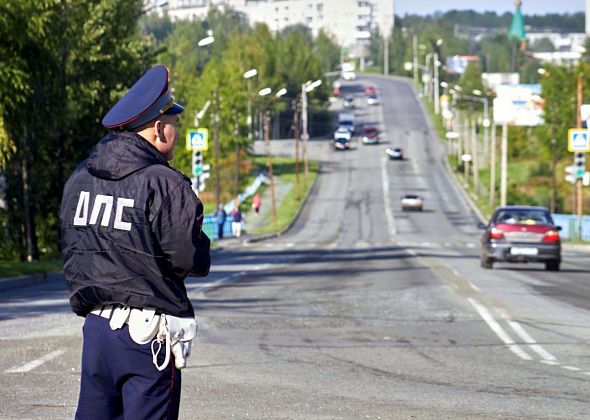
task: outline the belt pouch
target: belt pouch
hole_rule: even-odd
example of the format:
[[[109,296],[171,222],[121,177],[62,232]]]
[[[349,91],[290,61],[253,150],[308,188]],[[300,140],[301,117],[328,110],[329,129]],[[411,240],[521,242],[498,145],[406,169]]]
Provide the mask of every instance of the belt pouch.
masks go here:
[[[156,315],[156,310],[153,308],[145,308],[143,309],[132,309],[130,314],[128,323],[129,325],[129,333],[134,342],[138,344],[147,344],[155,337],[158,331],[160,317]]]

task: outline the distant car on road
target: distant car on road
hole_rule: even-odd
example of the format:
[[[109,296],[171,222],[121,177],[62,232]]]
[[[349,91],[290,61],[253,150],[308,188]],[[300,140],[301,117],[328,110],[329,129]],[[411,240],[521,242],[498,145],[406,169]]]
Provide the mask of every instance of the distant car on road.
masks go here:
[[[368,105],[378,105],[379,103],[379,99],[377,94],[370,94],[372,95],[368,95],[366,100]]]
[[[337,128],[337,129],[334,133],[334,138],[335,140],[341,138],[346,140],[349,141],[352,139],[352,134],[350,130],[347,126],[341,126]]]
[[[361,139],[363,144],[378,144],[380,141],[379,131],[377,125],[368,124],[363,127],[363,133]]]
[[[354,107],[354,97],[351,95],[347,95],[343,100],[343,107],[346,108],[350,108]]]
[[[528,206],[506,206],[496,208],[487,225],[479,222],[478,227],[484,230],[481,240],[481,248],[480,263],[483,268],[489,269],[493,268],[493,263],[497,261],[516,262],[544,262],[546,270],[553,271],[559,271],[561,259],[561,243],[559,233],[560,227],[555,225],[548,210],[544,207]]]
[[[405,194],[401,200],[401,206],[403,211],[412,210],[422,211],[424,204],[424,200],[421,196],[414,194]]]
[[[338,115],[338,126],[341,127],[346,127],[350,130],[351,134],[355,132],[355,117],[354,113],[348,112],[343,112]]]
[[[342,150],[346,150],[350,149],[350,140],[342,137],[339,137],[334,139],[333,144],[334,149],[338,151]]]
[[[388,155],[391,160],[403,160],[404,158],[403,151],[400,147],[396,147],[392,148],[388,147],[386,150],[386,154]]]
[[[365,95],[367,96],[371,95],[376,94],[376,88],[374,86],[368,85],[365,88]]]

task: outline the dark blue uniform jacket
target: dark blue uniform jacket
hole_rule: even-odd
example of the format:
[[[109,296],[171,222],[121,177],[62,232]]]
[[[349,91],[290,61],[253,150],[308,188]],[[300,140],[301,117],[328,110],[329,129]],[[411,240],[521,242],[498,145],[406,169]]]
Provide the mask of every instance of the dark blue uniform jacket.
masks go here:
[[[187,275],[206,276],[210,267],[209,239],[201,230],[204,207],[192,190],[190,180],[179,172],[171,168],[158,150],[137,134],[129,132],[118,132],[110,134],[100,141],[89,157],[78,166],[66,184],[60,210],[60,236],[65,276],[70,292],[70,302],[74,312],[82,316],[98,306],[118,303],[133,307],[154,307],[164,313],[176,316],[194,316],[193,308],[187,296],[184,280]]]

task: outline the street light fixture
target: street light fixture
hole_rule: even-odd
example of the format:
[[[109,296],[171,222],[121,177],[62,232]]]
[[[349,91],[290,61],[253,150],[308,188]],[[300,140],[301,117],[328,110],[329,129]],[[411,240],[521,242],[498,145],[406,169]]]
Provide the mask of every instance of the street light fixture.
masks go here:
[[[208,36],[198,41],[197,46],[201,47],[209,45],[213,43],[214,41],[215,40],[213,36]]]
[[[261,96],[261,97],[269,95],[271,92],[272,94],[272,89],[269,87],[265,88],[264,88],[259,91],[259,96]]]

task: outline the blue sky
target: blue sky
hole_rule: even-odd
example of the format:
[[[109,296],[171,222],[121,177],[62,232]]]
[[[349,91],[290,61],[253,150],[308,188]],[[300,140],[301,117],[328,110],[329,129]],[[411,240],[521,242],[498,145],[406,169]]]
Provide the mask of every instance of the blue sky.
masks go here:
[[[394,6],[395,14],[402,17],[406,14],[417,14],[421,15],[432,14],[437,11],[443,12],[454,9],[459,10],[466,10],[471,9],[479,12],[488,11],[494,11],[500,14],[506,12],[514,12],[514,0],[394,0]],[[523,0],[522,5],[522,12],[526,15],[541,15],[549,13],[570,13],[583,12],[585,9],[585,0],[561,0],[557,1],[545,0]]]

